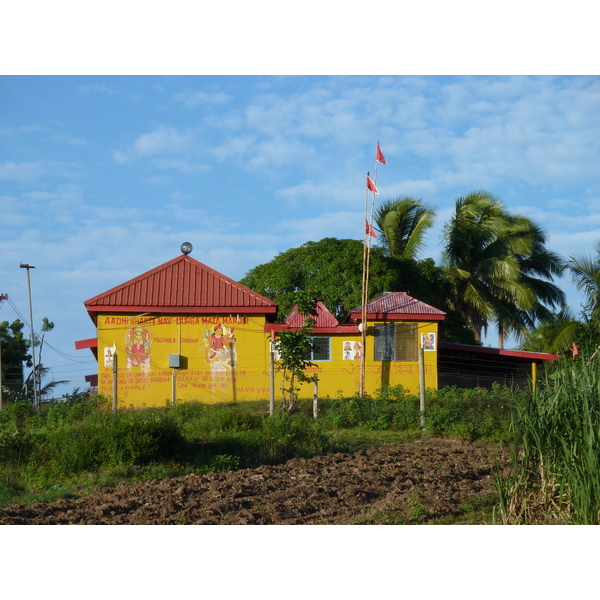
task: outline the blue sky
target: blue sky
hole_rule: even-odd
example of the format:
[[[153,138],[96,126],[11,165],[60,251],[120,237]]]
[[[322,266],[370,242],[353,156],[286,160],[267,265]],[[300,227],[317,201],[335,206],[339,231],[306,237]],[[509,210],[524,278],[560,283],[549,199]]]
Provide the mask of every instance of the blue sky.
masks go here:
[[[402,195],[416,195],[439,211],[424,254],[439,261],[441,229],[453,210],[455,197],[483,188],[500,197],[509,210],[528,215],[548,231],[550,248],[565,256],[588,254],[600,236],[600,77],[586,76],[4,76],[0,77],[0,290],[12,299],[0,308],[0,319],[11,321],[18,317],[12,305],[28,317],[26,274],[20,262],[36,266],[31,275],[34,321],[38,330],[44,315],[56,324],[42,358],[55,379],[71,379],[68,390],[83,385],[83,376],[96,370],[90,351],[75,351],[74,341],[96,335],[82,302],[178,255],[183,240],[194,244],[193,257],[235,279],[287,249],[328,236],[362,239],[366,171],[374,172],[377,139],[389,164],[378,168],[376,202]],[[573,310],[580,311],[580,298],[566,279],[561,281]]]

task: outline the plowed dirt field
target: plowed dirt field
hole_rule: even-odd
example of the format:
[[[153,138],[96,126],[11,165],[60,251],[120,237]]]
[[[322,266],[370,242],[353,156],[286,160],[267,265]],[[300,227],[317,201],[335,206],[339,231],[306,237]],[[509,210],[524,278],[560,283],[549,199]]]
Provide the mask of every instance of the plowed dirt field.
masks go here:
[[[477,501],[495,492],[492,471],[496,455],[503,465],[507,460],[495,445],[444,439],[419,439],[406,444],[372,448],[351,454],[335,454],[305,459],[293,459],[282,465],[181,477],[141,483],[122,483],[113,488],[100,488],[85,496],[27,506],[9,505],[0,510],[0,524],[327,524],[367,524],[373,522],[377,514],[390,511],[409,522],[460,514],[465,503]]]

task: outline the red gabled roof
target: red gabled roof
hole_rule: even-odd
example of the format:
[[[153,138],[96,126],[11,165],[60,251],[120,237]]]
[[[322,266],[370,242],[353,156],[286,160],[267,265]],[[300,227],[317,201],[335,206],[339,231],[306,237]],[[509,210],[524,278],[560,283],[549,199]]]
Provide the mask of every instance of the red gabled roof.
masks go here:
[[[276,313],[277,304],[243,285],[227,277],[185,254],[176,258],[90,299],[84,302],[89,313],[108,312],[143,312],[208,313],[239,312],[252,313]]]
[[[410,296],[403,292],[385,292],[383,295],[373,300],[367,304],[367,319],[372,320],[445,320],[446,313],[420,301]],[[362,307],[358,307],[350,311],[350,318],[355,321],[361,318]]]
[[[321,301],[318,301],[316,307],[317,312],[316,321],[313,330],[313,334],[336,333],[354,333],[358,331],[357,325],[340,325],[339,322],[325,306]],[[301,329],[305,321],[305,316],[299,313],[297,304],[286,318],[283,324],[265,324],[265,331],[270,332],[275,332],[285,330],[290,330]]]
[[[338,321],[324,305],[321,301],[318,301],[316,306],[317,314],[315,328],[329,327],[335,327],[339,325]],[[287,328],[301,328],[304,324],[305,320],[305,316],[298,312],[298,305],[296,305],[285,319],[283,324],[287,326]]]

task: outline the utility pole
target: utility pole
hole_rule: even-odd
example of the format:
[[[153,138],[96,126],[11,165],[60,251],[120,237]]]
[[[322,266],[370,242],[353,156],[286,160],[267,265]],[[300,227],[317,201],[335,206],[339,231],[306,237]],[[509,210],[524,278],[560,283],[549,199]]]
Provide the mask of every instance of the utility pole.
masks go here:
[[[1,359],[2,343],[0,338],[0,413],[2,410],[2,405],[3,401],[2,396],[2,357]]]
[[[2,392],[2,354],[1,356],[2,348],[2,341],[0,338],[0,413],[2,410],[3,403]],[[1,302],[8,299],[8,294],[0,294],[0,302]]]
[[[35,267],[28,264],[21,263],[19,268],[25,268],[27,271],[28,293],[29,301],[30,325],[31,335],[31,349],[33,365],[33,375],[32,379],[34,395],[34,409],[39,409],[37,382],[37,373],[35,355],[34,337],[31,294],[30,277],[30,269],[35,268]]]

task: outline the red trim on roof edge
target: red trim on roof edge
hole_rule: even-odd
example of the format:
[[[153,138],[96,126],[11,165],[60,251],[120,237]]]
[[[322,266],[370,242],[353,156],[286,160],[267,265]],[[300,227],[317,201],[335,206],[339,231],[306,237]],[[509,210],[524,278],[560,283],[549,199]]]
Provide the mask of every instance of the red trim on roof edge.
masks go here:
[[[486,354],[490,354],[523,358],[543,360],[557,360],[557,354],[533,352],[526,351],[510,350],[478,346],[445,342],[439,342],[438,349],[457,350]]]
[[[239,307],[167,307],[145,306],[86,306],[88,313],[143,313],[162,314],[166,313],[175,314],[212,314],[216,313],[223,314],[244,314],[248,313],[257,314],[273,314],[277,312],[277,306],[249,307],[245,306]]]
[[[372,321],[443,321],[446,317],[445,313],[443,314],[429,314],[399,313],[367,313],[366,319]],[[353,314],[350,318],[354,321],[359,321],[361,317]]]
[[[316,335],[323,334],[355,334],[359,333],[358,325],[339,325],[335,327],[317,327],[313,328],[312,334]],[[299,331],[301,327],[290,327],[284,324],[276,324],[266,323],[264,326],[265,333],[269,333],[273,332],[276,333],[282,331]]]

